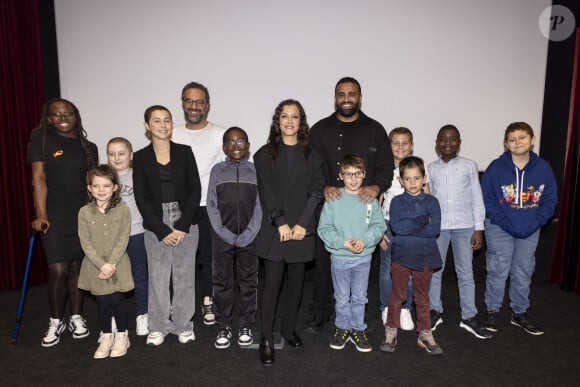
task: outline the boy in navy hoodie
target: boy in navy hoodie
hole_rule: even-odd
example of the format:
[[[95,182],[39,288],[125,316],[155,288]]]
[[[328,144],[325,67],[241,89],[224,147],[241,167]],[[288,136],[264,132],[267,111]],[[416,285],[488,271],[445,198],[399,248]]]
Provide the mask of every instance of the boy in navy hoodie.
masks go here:
[[[553,172],[548,163],[531,150],[536,140],[532,129],[526,122],[514,122],[507,127],[504,137],[504,145],[507,150],[487,168],[482,180],[482,188],[486,210],[485,233],[487,244],[487,271],[485,301],[487,308],[486,328],[495,333],[498,329],[498,316],[504,297],[506,279],[510,277],[509,299],[512,311],[511,324],[522,328],[528,333],[534,335],[543,335],[543,330],[527,317],[531,279],[535,266],[535,252],[539,239],[540,229],[553,216],[557,202],[557,187]]]
[[[226,161],[216,164],[212,169],[210,175],[207,200],[207,211],[212,228],[211,233],[213,272],[213,296],[218,332],[214,346],[219,349],[228,348],[232,337],[232,313],[234,302],[234,276],[233,269],[235,264],[240,291],[238,346],[249,346],[253,343],[252,328],[254,323],[257,306],[258,259],[255,253],[255,239],[261,227],[262,212],[258,196],[256,171],[254,165],[247,160],[250,145],[247,134],[242,128],[232,127],[223,134],[223,150],[227,157]]]

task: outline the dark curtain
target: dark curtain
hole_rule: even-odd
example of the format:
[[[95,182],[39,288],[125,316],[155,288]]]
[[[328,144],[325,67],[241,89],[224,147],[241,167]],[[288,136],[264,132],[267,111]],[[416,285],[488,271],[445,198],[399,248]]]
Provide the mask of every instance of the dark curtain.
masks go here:
[[[549,276],[550,281],[560,285],[565,289],[580,293],[580,268],[578,257],[580,250],[580,190],[578,186],[579,160],[579,136],[577,135],[580,125],[578,118],[578,111],[580,107],[580,29],[576,30],[572,80],[565,156],[558,217],[559,221],[555,238]]]
[[[0,143],[0,184],[2,188],[0,208],[0,289],[20,288],[24,273],[29,242],[32,232],[30,225],[33,212],[30,172],[27,163],[27,147],[32,128],[38,125],[44,94],[42,66],[40,44],[38,0],[1,0],[0,8],[0,115],[3,119],[2,132]],[[40,243],[37,243],[29,283],[38,283],[46,280],[46,265],[40,253]]]

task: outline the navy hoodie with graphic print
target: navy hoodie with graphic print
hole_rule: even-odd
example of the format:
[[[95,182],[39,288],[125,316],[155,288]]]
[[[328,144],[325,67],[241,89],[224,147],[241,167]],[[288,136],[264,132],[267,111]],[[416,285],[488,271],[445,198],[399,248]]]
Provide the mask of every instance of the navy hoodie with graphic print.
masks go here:
[[[497,225],[514,237],[524,239],[528,237],[545,224],[553,216],[558,199],[556,181],[552,170],[548,163],[534,152],[530,152],[530,159],[521,171],[513,162],[511,152],[506,151],[497,159],[492,162],[484,173],[481,186],[486,210],[486,218],[490,219],[493,224]]]

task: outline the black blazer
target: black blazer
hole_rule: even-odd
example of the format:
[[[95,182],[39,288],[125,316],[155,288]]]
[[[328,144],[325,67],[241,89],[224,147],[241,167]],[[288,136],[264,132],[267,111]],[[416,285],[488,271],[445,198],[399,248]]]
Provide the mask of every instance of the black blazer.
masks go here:
[[[311,261],[314,257],[314,244],[316,232],[315,211],[317,206],[323,199],[323,191],[325,182],[322,169],[324,161],[314,149],[306,160],[300,150],[296,155],[289,170],[288,148],[281,144],[279,155],[275,160],[269,153],[265,145],[254,155],[254,162],[257,173],[259,196],[263,212],[262,224],[257,240],[256,253],[261,257],[278,262],[284,260],[290,263]],[[279,239],[278,227],[287,223],[291,228],[297,224],[307,229],[307,236],[302,241],[289,241],[281,243]],[[282,210],[285,215],[280,215]]]
[[[152,144],[134,153],[133,163],[134,194],[137,206],[143,218],[143,226],[154,233],[160,241],[172,232],[171,228],[163,222],[163,216],[161,186],[159,170]],[[170,142],[170,161],[172,182],[181,213],[181,218],[175,222],[174,228],[187,233],[194,222],[195,216],[198,209],[201,197],[201,184],[195,159],[190,147]]]

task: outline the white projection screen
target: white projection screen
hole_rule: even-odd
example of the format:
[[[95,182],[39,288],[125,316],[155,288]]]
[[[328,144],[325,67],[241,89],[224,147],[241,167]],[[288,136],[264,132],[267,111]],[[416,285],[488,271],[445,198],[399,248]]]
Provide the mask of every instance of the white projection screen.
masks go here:
[[[363,95],[362,110],[383,124],[387,131],[397,126],[406,126],[415,133],[415,154],[430,162],[437,158],[434,147],[436,133],[442,125],[452,123],[460,129],[462,136],[461,155],[476,160],[481,171],[503,151],[503,132],[509,122],[525,121],[531,124],[539,137],[543,98],[548,40],[540,33],[539,14],[552,3],[547,0],[418,0],[414,1],[374,0],[347,1],[343,0],[248,0],[244,1],[224,0],[55,0],[61,95],[77,104],[90,139],[98,144],[101,162],[105,162],[105,144],[112,136],[124,136],[132,142],[136,150],[148,144],[143,127],[143,112],[149,105],[160,104],[170,108],[176,125],[184,122],[180,101],[181,88],[190,81],[202,82],[209,88],[211,99],[210,120],[226,127],[239,126],[248,131],[254,153],[266,141],[274,108],[283,99],[296,98],[304,105],[310,126],[333,111],[334,85],[341,76],[353,76],[361,82]]]

